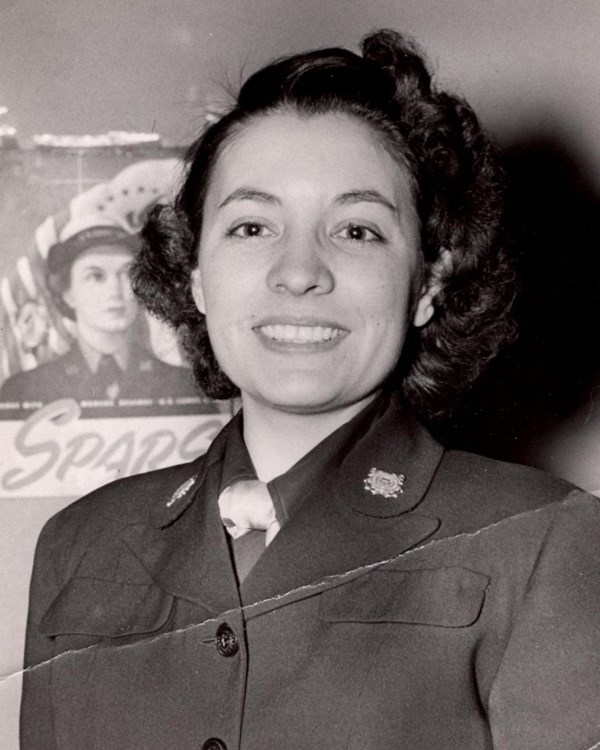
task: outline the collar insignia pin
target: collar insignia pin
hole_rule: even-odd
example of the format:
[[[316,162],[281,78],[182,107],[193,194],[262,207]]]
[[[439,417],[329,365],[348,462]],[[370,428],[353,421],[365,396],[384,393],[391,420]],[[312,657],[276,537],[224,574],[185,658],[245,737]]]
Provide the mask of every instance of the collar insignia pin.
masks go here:
[[[167,509],[172,506],[172,505],[186,495],[193,485],[197,479],[197,475],[194,475],[187,480],[179,486],[171,496],[169,500],[166,504]]]
[[[405,480],[405,475],[388,472],[372,467],[364,481],[364,489],[374,495],[380,495],[386,498],[395,498],[404,491],[403,488]]]

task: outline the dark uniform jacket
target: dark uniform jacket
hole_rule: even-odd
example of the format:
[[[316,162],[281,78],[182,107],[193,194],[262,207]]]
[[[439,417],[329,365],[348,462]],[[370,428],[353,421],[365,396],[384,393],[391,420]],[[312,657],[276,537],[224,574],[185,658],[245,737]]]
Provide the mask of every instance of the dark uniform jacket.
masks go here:
[[[49,521],[39,541],[32,581],[21,724],[23,750],[261,750],[265,748],[353,750],[587,750],[600,740],[600,507],[597,499],[536,471],[444,449],[414,420],[394,405],[377,418],[341,463],[307,496],[238,588],[216,502],[227,426],[204,457],[192,463],[118,481],[73,504]],[[401,474],[405,476],[403,491],[387,492]]]
[[[128,366],[122,371],[114,364],[114,377],[108,377],[100,371],[94,372],[89,368],[79,347],[75,344],[66,354],[33,369],[15,374],[6,381],[0,390],[1,415],[5,418],[24,418],[34,409],[58,399],[71,398],[83,404],[84,416],[113,416],[107,411],[115,407],[119,416],[126,416],[133,407],[160,407],[170,398],[173,405],[188,406],[207,401],[199,398],[190,369],[172,366],[158,359],[140,345],[134,345],[129,349]],[[14,404],[14,409],[8,409],[8,404]]]

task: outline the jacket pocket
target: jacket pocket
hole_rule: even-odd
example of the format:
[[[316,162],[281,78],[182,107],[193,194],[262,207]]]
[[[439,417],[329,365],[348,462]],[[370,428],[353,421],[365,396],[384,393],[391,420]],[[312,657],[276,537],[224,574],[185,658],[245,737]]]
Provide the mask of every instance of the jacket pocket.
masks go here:
[[[478,620],[483,606],[486,592],[490,580],[487,575],[457,566],[434,569],[413,570],[379,569],[322,594],[319,607],[319,618],[327,622],[400,623],[456,628],[471,626]]]
[[[40,630],[45,636],[74,635],[98,636],[105,638],[117,638],[134,635],[148,634],[158,631],[166,624],[173,606],[174,598],[152,584],[135,584],[88,577],[77,577],[70,580],[52,603],[41,621]]]

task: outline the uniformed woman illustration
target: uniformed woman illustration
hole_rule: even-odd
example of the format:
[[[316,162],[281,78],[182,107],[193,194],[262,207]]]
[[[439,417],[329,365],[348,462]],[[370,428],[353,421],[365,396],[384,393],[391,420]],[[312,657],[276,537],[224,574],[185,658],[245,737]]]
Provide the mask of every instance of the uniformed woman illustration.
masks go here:
[[[139,306],[131,290],[130,269],[135,251],[139,246],[139,237],[115,224],[101,223],[91,215],[84,226],[50,247],[46,261],[48,288],[57,309],[74,327],[75,339],[68,352],[33,369],[24,371],[10,377],[0,389],[0,401],[14,403],[18,414],[27,417],[26,411],[18,411],[18,405],[24,401],[41,406],[61,398],[72,398],[82,404],[85,413],[101,414],[119,403],[149,402],[151,406],[164,396],[193,398],[195,391],[187,370],[164,363],[136,341],[134,328]]]
[[[399,34],[383,30],[364,39],[361,56],[342,49],[319,50],[278,60],[247,79],[231,111],[201,134],[189,151],[187,175],[175,204],[154,210],[132,278],[138,297],[181,333],[199,384],[214,398],[241,397],[242,410],[195,462],[113,483],[63,510],[48,523],[40,537],[31,588],[21,726],[23,750],[235,750],[327,748],[331,750],[585,750],[600,741],[600,512],[598,501],[561,480],[528,469],[442,448],[423,425],[449,410],[512,331],[506,316],[514,281],[501,241],[501,177],[495,152],[467,103],[435,87],[418,50]]]

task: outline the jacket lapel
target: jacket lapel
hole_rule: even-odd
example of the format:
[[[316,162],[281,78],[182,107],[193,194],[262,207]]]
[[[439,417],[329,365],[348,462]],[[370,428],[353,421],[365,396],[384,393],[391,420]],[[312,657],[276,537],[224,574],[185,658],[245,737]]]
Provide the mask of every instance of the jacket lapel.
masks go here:
[[[394,400],[346,456],[336,471],[311,493],[275,538],[245,580],[240,591],[244,604],[250,604],[319,582],[327,578],[392,559],[421,543],[436,532],[440,525],[439,519],[418,513],[418,507],[429,487],[443,454],[443,449],[419,423]]]
[[[154,511],[150,524],[141,524],[125,529],[121,536],[160,588],[176,597],[200,604],[215,615],[240,606],[239,594],[226,537],[215,499],[219,488],[221,465],[220,461],[228,430],[227,425],[216,438],[205,457],[190,465],[190,477],[171,494],[161,499]]]

